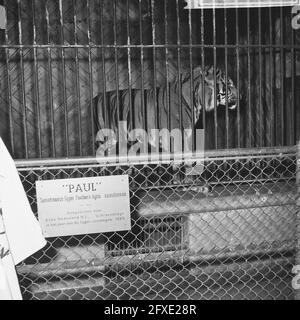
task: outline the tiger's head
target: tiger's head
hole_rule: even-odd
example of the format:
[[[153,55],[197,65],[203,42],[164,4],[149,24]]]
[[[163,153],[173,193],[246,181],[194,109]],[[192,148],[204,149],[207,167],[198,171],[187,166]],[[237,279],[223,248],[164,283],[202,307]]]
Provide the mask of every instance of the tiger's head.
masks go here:
[[[217,69],[216,73],[217,85],[217,101],[218,105],[222,106],[226,106],[226,103],[228,103],[228,107],[230,110],[234,110],[237,106],[238,95],[238,91],[232,79],[227,75],[227,88],[226,87],[226,75],[223,69]]]
[[[216,102],[216,107],[228,105],[229,110],[233,110],[236,108],[238,99],[238,91],[234,83],[231,78],[227,74],[227,87],[226,84],[226,76],[225,71],[219,68],[216,69],[216,75],[214,75],[214,67],[207,67],[203,72],[201,67],[198,67],[193,70],[194,87],[195,86],[194,90],[195,110],[197,114],[197,118],[203,109],[207,112],[212,112],[215,108],[215,100]],[[214,79],[216,79],[216,83],[214,83]],[[203,92],[203,87],[204,89],[204,95]],[[215,90],[217,91],[215,95]]]

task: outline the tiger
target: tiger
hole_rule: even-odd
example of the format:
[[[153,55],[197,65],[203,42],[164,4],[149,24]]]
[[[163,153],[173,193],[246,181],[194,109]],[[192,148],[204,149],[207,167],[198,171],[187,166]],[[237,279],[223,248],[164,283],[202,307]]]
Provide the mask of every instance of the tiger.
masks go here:
[[[144,129],[149,135],[149,144],[156,148],[158,144],[160,150],[165,151],[181,152],[183,147],[186,152],[186,146],[182,146],[181,142],[175,143],[170,150],[170,139],[167,133],[159,136],[152,134],[150,129],[164,129],[168,128],[170,131],[177,128],[183,131],[185,135],[183,141],[188,141],[189,147],[192,136],[192,128],[197,122],[202,112],[211,112],[220,106],[228,106],[229,110],[233,110],[237,107],[238,91],[232,79],[226,75],[224,69],[220,68],[216,68],[216,73],[213,66],[203,68],[199,66],[193,69],[192,72],[181,73],[180,78],[166,84],[166,85],[153,89],[133,89],[119,90],[117,100],[117,91],[113,91],[105,93],[99,93],[93,100],[93,107],[96,136],[96,142],[99,143],[97,151],[97,156],[102,157],[106,155],[105,150],[109,150],[117,145],[118,141],[119,120],[126,122],[128,132],[134,129]],[[105,134],[104,129],[111,129],[115,134],[113,138],[109,142],[105,142]],[[143,140],[137,134],[135,137],[136,141]],[[194,85],[191,91],[191,83]],[[213,82],[216,78],[216,84]],[[119,106],[116,104],[119,100]]]

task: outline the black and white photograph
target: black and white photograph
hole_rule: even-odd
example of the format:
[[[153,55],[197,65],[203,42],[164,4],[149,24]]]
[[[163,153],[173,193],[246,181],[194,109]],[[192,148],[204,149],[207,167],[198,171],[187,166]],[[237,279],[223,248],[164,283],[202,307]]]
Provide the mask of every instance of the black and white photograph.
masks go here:
[[[0,300],[102,300],[100,315],[125,315],[129,317],[148,315],[165,315],[200,316],[199,300],[300,300],[300,0],[0,0]]]

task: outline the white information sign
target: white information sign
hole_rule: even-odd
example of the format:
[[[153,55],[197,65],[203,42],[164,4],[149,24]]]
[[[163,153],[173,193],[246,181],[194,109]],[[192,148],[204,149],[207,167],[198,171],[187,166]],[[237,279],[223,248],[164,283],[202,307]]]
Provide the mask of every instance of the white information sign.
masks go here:
[[[37,200],[39,221],[45,237],[50,237],[85,234],[130,230],[131,226],[130,213],[129,188],[129,182],[128,175],[120,175],[118,176],[111,176],[83,178],[50,180],[38,181],[36,183]]]

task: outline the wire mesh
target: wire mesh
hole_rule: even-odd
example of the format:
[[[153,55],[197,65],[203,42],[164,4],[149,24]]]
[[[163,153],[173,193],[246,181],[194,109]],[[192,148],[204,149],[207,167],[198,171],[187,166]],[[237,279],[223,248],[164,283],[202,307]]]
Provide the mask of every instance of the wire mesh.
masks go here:
[[[49,238],[47,247],[28,259],[17,268],[24,298],[29,299],[215,299],[293,299],[294,293],[292,286],[292,269],[295,263],[296,215],[296,148],[281,148],[276,150],[267,149],[227,151],[205,155],[203,173],[195,175],[187,174],[195,168],[187,168],[184,162],[175,173],[169,163],[113,163],[99,164],[93,159],[42,160],[17,162],[19,172],[34,212],[37,213],[35,181],[42,180],[129,174],[131,223],[132,227],[130,231]]]

